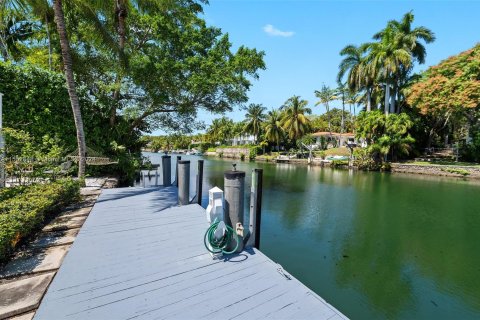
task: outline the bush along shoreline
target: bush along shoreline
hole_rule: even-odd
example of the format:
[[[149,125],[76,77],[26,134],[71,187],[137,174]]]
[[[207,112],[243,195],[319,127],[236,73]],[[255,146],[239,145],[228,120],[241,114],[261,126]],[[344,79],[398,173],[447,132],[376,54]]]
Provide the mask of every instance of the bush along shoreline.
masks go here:
[[[0,264],[5,262],[20,244],[40,230],[49,219],[62,208],[80,199],[80,182],[69,178],[45,184],[38,184],[25,187],[10,188],[0,190]]]

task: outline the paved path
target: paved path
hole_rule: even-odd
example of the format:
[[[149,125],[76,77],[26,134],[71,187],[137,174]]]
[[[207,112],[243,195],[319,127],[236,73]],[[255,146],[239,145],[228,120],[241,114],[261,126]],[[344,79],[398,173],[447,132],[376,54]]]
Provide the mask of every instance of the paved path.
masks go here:
[[[150,188],[104,189],[48,290],[34,319],[201,319],[268,318],[277,319],[346,319],[343,315],[289,274],[255,248],[224,260],[213,260],[204,247],[203,236],[207,226],[204,210],[198,205],[176,207],[176,188]]]
[[[63,210],[38,233],[34,240],[18,250],[12,259],[5,265],[0,268],[0,319],[31,320],[50,283],[79,231],[91,210],[100,192],[100,188],[83,188],[81,192],[83,201],[71,205]]]

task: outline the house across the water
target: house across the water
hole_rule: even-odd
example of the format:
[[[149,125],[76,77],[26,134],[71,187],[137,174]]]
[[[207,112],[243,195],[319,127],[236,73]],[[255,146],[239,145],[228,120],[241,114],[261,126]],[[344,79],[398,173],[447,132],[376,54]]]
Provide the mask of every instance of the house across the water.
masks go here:
[[[354,133],[343,133],[331,132],[322,131],[311,134],[315,137],[317,146],[326,143],[328,147],[339,147],[343,146],[355,144],[359,145],[362,143],[356,139]]]

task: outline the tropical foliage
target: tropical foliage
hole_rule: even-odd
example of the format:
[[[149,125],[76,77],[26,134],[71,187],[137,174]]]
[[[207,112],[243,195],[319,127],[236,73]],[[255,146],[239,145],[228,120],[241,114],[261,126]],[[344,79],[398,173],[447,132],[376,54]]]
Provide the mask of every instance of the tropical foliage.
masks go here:
[[[262,105],[256,104],[250,104],[247,108],[245,117],[246,117],[244,129],[245,132],[253,134],[254,138],[254,143],[256,143],[259,135],[262,129],[262,123],[265,119],[264,113],[265,109]]]
[[[298,139],[302,137],[309,132],[310,128],[310,121],[306,115],[311,114],[311,109],[307,107],[308,102],[306,100],[302,100],[299,96],[294,96],[289,98],[280,109],[282,111],[282,115],[281,120],[282,126],[289,138],[294,140]]]
[[[21,83],[1,82],[2,86],[14,85],[18,89],[11,94],[5,89],[5,121],[13,127],[23,124],[28,125],[27,131],[37,131],[26,119],[41,123],[44,113],[53,115],[46,123],[59,127],[49,131],[51,135],[63,130],[59,143],[67,150],[78,148],[83,156],[85,144],[105,154],[121,151],[118,157],[132,155],[138,158],[142,144],[139,135],[160,129],[168,134],[191,132],[204,127],[196,116],[199,109],[214,113],[223,113],[247,101],[247,92],[258,75],[257,70],[265,68],[262,52],[239,45],[234,51],[227,35],[218,28],[206,24],[202,17],[204,1],[129,1],[125,0],[97,1],[57,0],[53,1],[10,0],[1,2],[2,20],[0,27],[1,60],[13,62],[11,73],[42,74],[38,84],[27,87]],[[43,96],[37,105],[29,104],[28,109],[35,109],[35,117],[30,113],[13,114],[15,104],[8,101],[35,96]],[[41,69],[50,69],[52,74],[30,67],[19,67],[33,63]],[[41,139],[42,135],[31,132],[35,139]],[[8,19],[18,21],[13,28]],[[51,85],[47,78],[56,78]],[[58,118],[53,110],[59,108]],[[82,163],[78,172],[83,175]],[[56,99],[50,99],[53,93]],[[17,118],[24,118],[18,123]]]
[[[411,11],[404,15],[400,21],[395,20],[389,21],[386,27],[372,37],[375,41],[358,46],[348,44],[340,53],[344,58],[340,64],[339,69],[338,80],[342,82],[345,77],[348,88],[352,91],[362,94],[366,110],[370,111],[372,107],[381,106],[385,113],[397,113],[401,111],[401,107],[405,100],[402,91],[408,83],[415,62],[421,64],[425,62],[426,50],[424,43],[432,43],[435,39],[434,32],[422,26],[413,28],[414,15]]]
[[[27,187],[22,187],[3,189],[0,192],[0,262],[5,261],[19,243],[38,229],[48,217],[60,207],[66,205],[79,198],[79,182],[71,179],[64,179],[51,183],[34,185]]]

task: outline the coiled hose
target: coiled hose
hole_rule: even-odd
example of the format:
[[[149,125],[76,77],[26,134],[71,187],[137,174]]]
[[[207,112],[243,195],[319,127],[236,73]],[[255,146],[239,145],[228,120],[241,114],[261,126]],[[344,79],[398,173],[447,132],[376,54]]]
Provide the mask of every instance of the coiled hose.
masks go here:
[[[222,238],[218,239],[215,238],[215,232],[220,222],[216,218],[211,225],[207,230],[204,237],[204,244],[206,249],[210,252],[214,254],[222,253],[225,254],[232,254],[237,250],[239,243],[238,235],[236,233],[233,228],[225,224],[226,228],[225,233]],[[231,242],[232,238],[235,238],[236,244],[235,248],[231,251],[227,251],[225,250],[229,243]],[[208,243],[210,246],[209,248]]]

